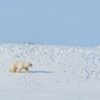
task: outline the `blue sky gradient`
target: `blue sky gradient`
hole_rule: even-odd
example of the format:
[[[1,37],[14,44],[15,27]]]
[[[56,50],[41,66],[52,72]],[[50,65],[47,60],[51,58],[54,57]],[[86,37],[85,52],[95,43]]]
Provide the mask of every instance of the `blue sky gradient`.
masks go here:
[[[100,0],[0,0],[0,42],[14,42],[18,43],[29,42],[33,42],[37,44],[41,44],[60,45],[64,45],[83,46],[95,46],[100,45]]]

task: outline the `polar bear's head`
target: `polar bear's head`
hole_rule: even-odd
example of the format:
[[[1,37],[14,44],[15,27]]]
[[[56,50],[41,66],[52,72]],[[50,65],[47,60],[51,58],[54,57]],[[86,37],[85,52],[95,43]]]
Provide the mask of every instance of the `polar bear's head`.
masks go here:
[[[32,67],[32,63],[24,62],[20,62],[24,68],[25,67],[28,68],[28,67]]]
[[[32,67],[32,63],[30,63],[24,62],[25,66],[30,67]]]
[[[31,67],[32,67],[32,64],[30,63],[27,64]]]

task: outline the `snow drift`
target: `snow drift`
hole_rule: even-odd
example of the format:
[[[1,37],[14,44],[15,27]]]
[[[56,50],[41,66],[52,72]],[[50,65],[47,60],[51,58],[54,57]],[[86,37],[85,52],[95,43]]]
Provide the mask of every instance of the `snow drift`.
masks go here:
[[[49,70],[50,72],[59,73],[66,73],[66,78],[70,78],[77,77],[74,79],[85,78],[99,78],[100,76],[100,49],[99,47],[91,48],[72,47],[62,46],[42,46],[30,44],[0,44],[0,55],[1,55],[0,59],[1,61],[0,66],[3,67],[2,64],[6,64],[5,69],[8,69],[5,71],[9,71],[8,70],[9,63],[12,63],[12,61],[21,60],[31,62],[33,65],[33,71],[35,70],[44,71]],[[7,63],[4,63],[5,62]]]
[[[11,44],[7,43],[9,44],[0,44],[0,86],[1,92],[8,91],[7,94],[2,94],[9,97],[10,100],[13,99],[11,95],[12,93],[9,95],[10,92],[19,93],[18,91],[22,91],[21,97],[25,100],[27,100],[27,98],[23,96],[23,93],[26,93],[26,97],[28,95],[30,99],[35,98],[35,100],[56,100],[54,99],[61,100],[67,100],[69,97],[69,100],[80,100],[84,100],[82,94],[81,93],[79,97],[78,95],[82,88],[85,91],[87,91],[87,86],[89,89],[88,94],[87,92],[83,95],[86,97],[85,100],[92,99],[96,98],[97,96],[97,100],[99,100],[99,94],[94,95],[91,95],[90,91],[95,91],[95,93],[97,88],[98,90],[97,94],[100,90],[98,86],[100,82],[99,83],[100,75],[100,47],[89,48],[79,47],[59,46],[43,46],[31,44],[25,43],[27,44]],[[9,68],[12,62],[17,60],[31,62],[33,65],[29,73],[13,74],[9,72]],[[76,94],[76,99],[75,99],[74,95],[75,91],[79,91]],[[3,99],[4,97],[0,94],[0,95]],[[87,93],[90,97],[88,99]],[[94,86],[93,90],[90,89]],[[72,92],[67,92],[70,90]],[[88,83],[91,84],[91,85],[88,85]],[[85,83],[85,85],[82,84]],[[96,85],[96,90],[95,88]],[[92,80],[92,84],[91,83]]]

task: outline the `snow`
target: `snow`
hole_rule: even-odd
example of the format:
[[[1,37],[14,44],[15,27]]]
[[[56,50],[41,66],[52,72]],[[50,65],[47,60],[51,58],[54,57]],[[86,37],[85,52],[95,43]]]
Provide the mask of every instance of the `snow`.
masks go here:
[[[0,99],[3,100],[31,100],[100,100],[100,72],[100,46],[91,48],[80,47],[60,46],[54,46],[38,45],[26,43],[24,44],[13,44],[7,43],[9,44],[0,44]],[[17,60],[31,62],[33,65],[29,73],[18,73],[14,74],[9,72],[10,65]]]

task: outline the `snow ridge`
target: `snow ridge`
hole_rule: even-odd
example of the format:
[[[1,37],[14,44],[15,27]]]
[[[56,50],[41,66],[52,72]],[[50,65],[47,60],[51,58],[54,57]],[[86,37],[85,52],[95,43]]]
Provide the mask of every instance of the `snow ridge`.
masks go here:
[[[67,79],[73,80],[78,79],[78,80],[83,79],[87,79],[100,78],[100,49],[99,47],[91,48],[72,47],[64,46],[43,46],[31,44],[25,43],[27,44],[13,44],[7,43],[9,44],[0,44],[0,56],[1,54],[0,61],[0,66],[8,66],[14,60],[22,60],[30,62],[33,64],[33,71],[36,70],[42,71],[46,71],[46,70],[51,72],[56,73],[59,75],[63,73],[63,76],[60,77],[66,76],[65,77],[67,81]],[[3,70],[7,71],[9,69],[5,67],[4,67],[5,69]],[[8,61],[9,62],[5,64],[6,61]]]

